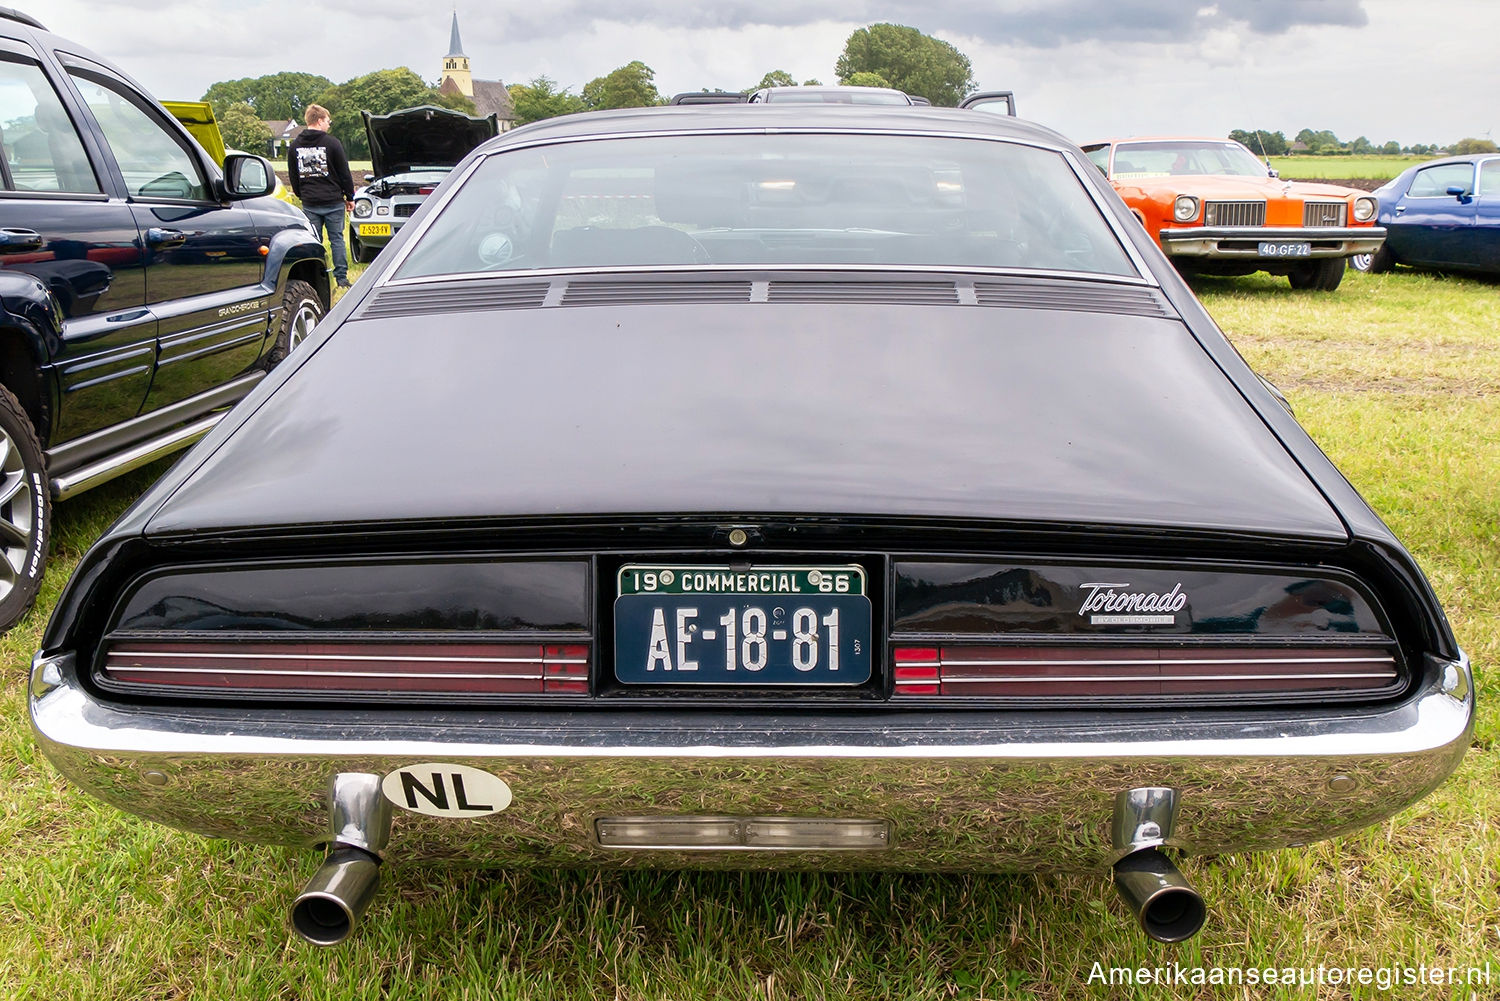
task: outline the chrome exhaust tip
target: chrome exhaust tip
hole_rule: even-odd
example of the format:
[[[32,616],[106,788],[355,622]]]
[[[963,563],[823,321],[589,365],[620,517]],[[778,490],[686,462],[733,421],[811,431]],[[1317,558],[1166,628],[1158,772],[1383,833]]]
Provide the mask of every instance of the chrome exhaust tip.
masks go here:
[[[391,823],[390,805],[381,792],[379,775],[360,773],[338,773],[331,777],[328,794],[329,832],[329,851],[323,863],[294,902],[290,912],[290,924],[296,935],[317,946],[334,946],[349,938],[378,889],[382,850],[388,841]]]
[[[1148,848],[1128,854],[1114,865],[1114,881],[1116,889],[1149,937],[1159,942],[1170,943],[1185,941],[1198,933],[1207,918],[1205,901],[1172,862],[1157,848]]]
[[[298,935],[309,943],[320,946],[335,946],[349,937],[373,898],[378,887],[380,862],[377,856],[360,848],[338,846],[330,853],[293,904],[290,914],[291,926]]]

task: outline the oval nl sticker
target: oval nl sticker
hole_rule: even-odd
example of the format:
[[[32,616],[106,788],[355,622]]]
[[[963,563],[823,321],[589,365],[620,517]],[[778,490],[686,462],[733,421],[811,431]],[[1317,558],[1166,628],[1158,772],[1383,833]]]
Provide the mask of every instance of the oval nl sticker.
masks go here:
[[[424,763],[405,766],[386,775],[382,781],[382,790],[387,799],[399,807],[422,815],[452,818],[475,818],[499,812],[507,808],[513,799],[509,785],[498,777],[479,769],[463,765],[439,763]]]

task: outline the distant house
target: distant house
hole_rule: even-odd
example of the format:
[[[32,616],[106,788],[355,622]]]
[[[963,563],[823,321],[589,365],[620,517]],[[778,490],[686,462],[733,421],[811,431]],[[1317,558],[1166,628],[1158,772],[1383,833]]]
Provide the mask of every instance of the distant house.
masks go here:
[[[444,58],[441,80],[438,88],[440,93],[466,97],[473,101],[478,116],[496,114],[502,132],[514,126],[516,117],[508,91],[501,81],[476,80],[472,78],[469,59],[463,52],[455,10],[452,17],[450,51]]]
[[[1293,141],[1288,148],[1289,154],[1305,153],[1309,151],[1310,147],[1304,142],[1298,141]]]
[[[273,159],[285,157],[287,148],[292,141],[307,127],[300,122],[293,120],[263,120],[264,124],[270,129],[272,135],[271,146]]]

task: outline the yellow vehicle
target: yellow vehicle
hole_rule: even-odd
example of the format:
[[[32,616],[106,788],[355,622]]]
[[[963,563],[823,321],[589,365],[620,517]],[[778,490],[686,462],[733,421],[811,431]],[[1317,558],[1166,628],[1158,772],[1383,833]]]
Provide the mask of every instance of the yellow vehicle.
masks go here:
[[[190,133],[216,163],[222,165],[226,152],[240,152],[226,149],[224,142],[211,106],[208,102],[196,101],[163,101],[163,105]],[[275,197],[292,204],[296,204],[294,197],[278,176],[273,193]]]

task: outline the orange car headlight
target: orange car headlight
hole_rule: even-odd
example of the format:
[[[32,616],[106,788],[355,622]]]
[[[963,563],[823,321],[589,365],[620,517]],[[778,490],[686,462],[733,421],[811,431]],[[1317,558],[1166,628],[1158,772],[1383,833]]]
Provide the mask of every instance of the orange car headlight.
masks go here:
[[[1183,194],[1176,197],[1173,207],[1173,215],[1175,221],[1184,223],[1193,221],[1198,217],[1200,206],[1199,199],[1193,196]]]

